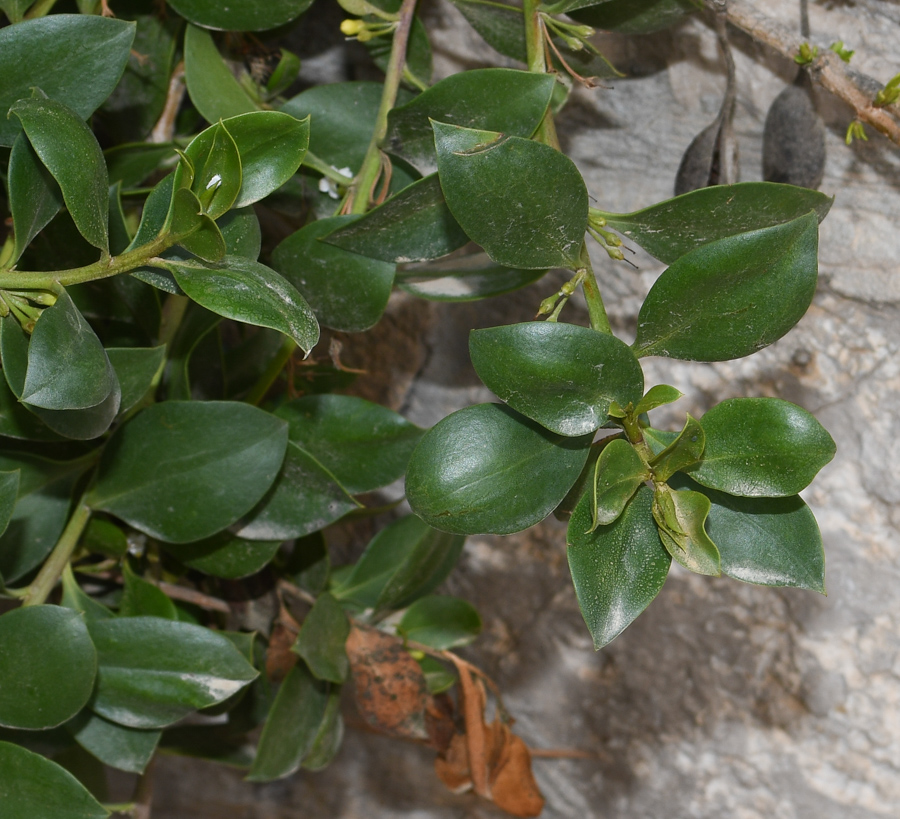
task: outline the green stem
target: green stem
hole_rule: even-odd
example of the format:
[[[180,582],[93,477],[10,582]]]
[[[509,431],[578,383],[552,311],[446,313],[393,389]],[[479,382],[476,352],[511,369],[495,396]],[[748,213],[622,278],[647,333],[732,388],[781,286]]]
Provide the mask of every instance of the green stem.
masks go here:
[[[351,182],[351,178],[342,174],[334,167],[308,150],[302,162],[303,165],[316,171],[337,184],[346,185]]]
[[[539,11],[541,0],[523,0],[523,8],[525,25],[526,50],[528,71],[534,73],[547,73],[547,68],[544,44],[544,30]],[[560,146],[552,114],[549,107],[535,134],[535,139],[558,150]]]
[[[25,19],[28,20],[42,17],[46,15],[51,11],[57,0],[37,0],[25,15]]]
[[[595,330],[608,334],[612,334],[611,328],[605,307],[591,263],[587,248],[583,244],[581,252],[581,262],[586,273],[582,285],[587,305],[591,327]]]
[[[21,605],[28,606],[43,604],[59,580],[63,571],[68,564],[80,538],[90,518],[91,510],[82,497],[49,557],[30,586]]]
[[[260,403],[286,365],[297,348],[297,344],[291,339],[285,338],[278,352],[269,364],[265,371],[250,391],[245,399],[247,403],[255,406]]]
[[[403,0],[399,13],[399,24],[394,34],[391,52],[386,71],[382,96],[374,131],[361,167],[352,185],[352,200],[349,213],[358,214],[365,213],[369,205],[369,194],[375,185],[381,166],[380,147],[386,135],[388,115],[395,105],[399,88],[405,65],[407,46],[414,17],[417,0]]]

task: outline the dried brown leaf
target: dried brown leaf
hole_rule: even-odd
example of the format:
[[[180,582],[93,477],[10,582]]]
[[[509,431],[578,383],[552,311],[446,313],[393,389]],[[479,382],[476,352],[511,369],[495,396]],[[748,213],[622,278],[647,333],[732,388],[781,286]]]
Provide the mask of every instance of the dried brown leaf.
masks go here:
[[[298,656],[290,650],[296,639],[300,626],[286,608],[282,607],[277,618],[274,623],[268,646],[266,657],[266,671],[270,682],[280,683],[298,660]]]

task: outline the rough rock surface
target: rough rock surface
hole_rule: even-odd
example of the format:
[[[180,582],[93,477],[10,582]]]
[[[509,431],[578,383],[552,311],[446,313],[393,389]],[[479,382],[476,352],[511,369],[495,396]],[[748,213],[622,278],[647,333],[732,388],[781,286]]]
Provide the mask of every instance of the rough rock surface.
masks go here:
[[[788,337],[747,360],[710,365],[655,360],[648,363],[648,384],[666,381],[687,394],[672,410],[675,419],[736,395],[779,395],[813,410],[837,441],[839,454],[805,495],[820,522],[827,556],[827,599],[811,592],[753,587],[674,570],[659,597],[643,616],[611,645],[596,654],[577,609],[564,556],[564,526],[551,520],[519,536],[469,539],[461,565],[445,589],[475,601],[485,619],[486,633],[466,654],[497,679],[521,735],[535,748],[581,750],[586,758],[536,758],[535,771],[547,800],[545,817],[611,819],[874,819],[900,816],[900,470],[900,421],[895,409],[900,389],[900,149],[874,134],[848,148],[842,139],[851,114],[845,105],[821,93],[816,100],[826,121],[828,160],[822,190],[837,197],[821,232],[821,284],[812,310]],[[695,134],[715,116],[725,83],[714,37],[702,23],[692,20],[670,32],[629,40],[605,35],[599,42],[619,66],[635,77],[577,95],[558,123],[562,138],[604,210],[627,211],[668,198],[681,154]],[[239,774],[210,765],[163,757],[157,767],[156,819],[245,819],[387,817],[442,819],[501,815],[473,795],[453,796],[433,776],[431,752],[350,729],[339,757],[328,771],[262,786],[242,783]],[[547,280],[510,297],[472,305],[437,306],[397,296],[389,319],[370,337],[345,339],[344,361],[393,380],[377,397],[429,426],[454,409],[489,397],[467,362],[468,329],[528,319],[553,286]],[[838,38],[856,49],[853,66],[885,82],[896,72],[900,6],[893,0],[811,4],[812,41],[825,47]],[[760,178],[762,128],[768,106],[793,75],[794,65],[735,35],[738,82],[737,120],[743,180]],[[596,257],[612,322],[626,335],[660,266],[639,253],[638,272]],[[497,61],[475,34],[466,34],[454,9],[440,4],[431,9],[439,71]],[[794,27],[795,3],[754,0],[760,9]]]

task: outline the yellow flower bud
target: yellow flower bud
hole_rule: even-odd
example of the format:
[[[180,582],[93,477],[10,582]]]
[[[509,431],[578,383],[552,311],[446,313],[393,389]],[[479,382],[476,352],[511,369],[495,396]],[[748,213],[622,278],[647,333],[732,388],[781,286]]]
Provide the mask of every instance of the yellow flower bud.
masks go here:
[[[365,23],[359,19],[346,19],[341,22],[340,29],[342,33],[348,36],[354,36],[359,34],[365,27]]]

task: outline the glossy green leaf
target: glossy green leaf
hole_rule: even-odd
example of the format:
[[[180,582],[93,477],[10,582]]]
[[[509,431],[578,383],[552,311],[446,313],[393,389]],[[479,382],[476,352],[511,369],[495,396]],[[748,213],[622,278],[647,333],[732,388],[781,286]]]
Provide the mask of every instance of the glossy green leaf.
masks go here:
[[[664,484],[657,484],[653,504],[653,516],[659,528],[660,539],[671,556],[691,572],[715,577],[721,574],[720,553],[704,528],[710,509],[710,503],[707,497],[701,493],[686,490],[674,491]]]
[[[499,68],[469,70],[451,75],[404,105],[393,109],[389,115],[385,149],[406,160],[425,175],[437,170],[434,135],[431,124],[431,118],[443,123],[529,138],[542,120],[547,110],[555,83],[553,76]]]
[[[453,217],[445,202],[437,174],[433,174],[414,183],[362,217],[339,226],[335,231],[323,237],[325,242],[351,252],[390,263],[403,263],[431,260],[448,254],[463,246],[470,240]]]
[[[98,16],[55,14],[0,29],[0,74],[4,79],[0,92],[0,111],[5,112],[18,100],[31,96],[32,88],[37,87],[51,98],[63,101],[85,120],[105,101],[119,80],[129,57],[135,30],[135,23]],[[0,145],[11,146],[20,128],[16,120],[0,116]]]
[[[302,662],[297,662],[282,683],[264,726],[253,765],[247,779],[256,782],[263,782],[285,777],[296,771],[304,758],[312,749],[324,718],[329,700],[329,685],[316,679]]]
[[[649,472],[632,445],[623,439],[616,439],[609,442],[602,451],[597,461],[594,474],[592,522],[590,532],[594,531],[598,526],[611,524],[619,517],[630,499],[641,485],[651,477]]]
[[[267,0],[264,4],[254,0],[231,0],[226,4],[213,0],[169,0],[169,4],[182,16],[193,23],[207,28],[234,31],[261,31],[281,26],[300,16],[311,4],[313,0]]]
[[[670,264],[694,249],[717,240],[795,220],[814,210],[820,223],[824,219],[834,199],[814,190],[784,185],[761,182],[748,182],[731,185],[702,188],[629,214],[603,213],[607,226],[632,239],[649,253],[665,263]]]
[[[438,650],[445,650],[469,644],[475,640],[482,630],[482,621],[476,609],[467,601],[459,598],[447,596],[430,596],[418,600],[407,609],[397,627],[398,631],[405,639],[426,645]]]
[[[779,339],[799,321],[811,303],[817,280],[817,215],[812,212],[803,217],[777,226],[725,238],[702,246],[683,256],[663,273],[651,289],[639,313],[637,337],[634,348],[638,356],[657,355],[687,360],[720,361],[748,356]]]
[[[146,394],[165,359],[165,345],[151,348],[126,347],[122,348],[107,348],[106,353],[118,378],[121,390],[120,411],[125,412],[137,404]]]
[[[191,299],[216,314],[249,324],[275,329],[294,340],[306,354],[315,346],[319,337],[319,326],[310,306],[292,283],[270,268],[255,261],[238,256],[231,256],[212,266],[186,262],[170,263],[177,283]]]
[[[63,590],[61,605],[65,607],[82,613],[86,621],[100,619],[110,619],[115,616],[113,612],[105,606],[92,598],[81,589],[76,580],[70,564],[65,567],[62,576],[62,584]]]
[[[258,110],[259,106],[239,83],[221,56],[210,33],[194,25],[188,25],[185,32],[184,44],[185,80],[190,99],[199,112],[210,123]]]
[[[131,728],[156,729],[174,723],[196,710],[224,701],[256,677],[257,673],[228,639],[208,629],[190,624],[153,617],[130,617],[111,620],[92,621],[87,624],[98,655],[97,685],[90,707],[94,712],[107,719]]]
[[[61,441],[60,436],[55,433],[22,405],[13,393],[5,379],[0,378],[0,435],[16,439],[36,441]],[[7,320],[0,320],[0,328],[5,324]],[[2,338],[2,330],[0,330],[0,338]],[[14,317],[11,321],[15,323]]]
[[[453,674],[447,671],[446,667],[438,661],[431,657],[426,656],[418,660],[423,673],[429,693],[434,695],[448,691],[457,683],[457,677]]]
[[[152,616],[172,620],[178,620],[177,612],[174,604],[158,586],[135,574],[126,561],[123,566],[123,576],[124,586],[123,593],[119,606],[119,616],[126,617]]]
[[[101,404],[112,394],[116,395],[115,403],[118,408],[121,392],[116,374],[103,347],[93,330],[75,306],[67,292],[61,291],[55,304],[43,311],[33,331],[28,351],[28,363],[20,399],[31,406],[54,410],[85,409]]]
[[[0,616],[0,726],[30,730],[48,729],[62,724],[81,710],[91,696],[97,671],[97,657],[82,615],[68,608],[47,605],[16,608]]]
[[[193,172],[188,176],[185,169],[190,166],[182,159],[175,171],[175,188],[188,187],[198,198],[202,211],[214,220],[225,214],[235,204],[242,185],[242,172],[241,157],[234,139],[222,121],[202,131],[185,149],[184,154],[190,161]]]
[[[9,192],[9,206],[13,222],[15,246],[10,263],[16,262],[34,237],[53,219],[63,205],[62,194],[56,181],[38,157],[24,134],[18,134],[10,154],[7,181]]]
[[[316,595],[320,593],[326,588],[331,570],[329,552],[323,536],[321,532],[317,532],[296,541],[284,567],[284,573],[296,584]]]
[[[241,208],[234,208],[218,220],[217,225],[221,231],[226,247],[226,255],[237,256],[256,261],[259,256],[261,248],[261,230],[258,218],[252,206],[246,206]]]
[[[510,534],[527,528],[543,519],[559,504],[579,475],[587,459],[591,436],[571,438],[551,433],[505,406],[482,404],[456,411],[427,432],[412,455],[407,472],[407,497],[413,510],[428,523],[443,530],[465,534],[487,533]]]
[[[380,318],[387,304],[393,282],[395,266],[379,260],[365,257],[319,241],[323,237],[357,217],[351,216],[339,216],[318,220],[307,225],[287,238],[276,247],[272,255],[272,265],[305,297],[320,323],[327,327],[346,332],[360,332],[373,326]]]
[[[527,61],[524,20],[522,9],[490,0],[451,0],[456,7],[484,40],[499,53],[523,63]]]
[[[350,632],[350,621],[338,602],[331,594],[326,592],[318,597],[315,604],[303,621],[295,643],[292,648],[306,663],[310,671],[316,678],[327,682],[342,683],[347,679],[350,669],[345,644]]]
[[[283,465],[271,489],[243,522],[237,533],[240,537],[252,540],[286,540],[304,536],[321,529],[337,520],[358,506],[330,472],[315,457],[293,441],[289,441]]]
[[[29,406],[32,412],[49,428],[60,435],[76,440],[90,440],[98,437],[107,431],[117,415],[120,404],[119,389],[115,389],[99,404],[85,409],[75,410],[50,410]]]
[[[14,470],[12,471],[0,471],[0,536],[2,536],[8,526],[10,520],[17,502],[20,478],[20,470]]]
[[[36,819],[46,817],[56,819],[106,819],[110,814],[75,777],[59,765],[39,755],[14,744],[0,741],[0,802],[3,806],[4,819]]]
[[[284,92],[297,80],[301,67],[301,59],[295,54],[282,47],[280,51],[277,64],[265,84],[265,89],[270,98],[274,97]]]
[[[643,371],[629,347],[614,336],[576,325],[551,322],[529,322],[512,325],[475,330],[470,333],[469,348],[473,366],[484,383],[512,408],[559,435],[576,436],[591,433],[607,422],[610,404],[613,400],[623,406],[639,400],[643,392]]]
[[[32,146],[42,162],[58,184],[68,211],[82,236],[92,245],[108,253],[108,175],[102,151],[95,137],[78,113],[67,105],[52,99],[31,98],[18,100],[8,111],[19,119]]]
[[[585,185],[574,163],[558,151],[544,144],[517,137],[509,137],[495,132],[469,129],[433,122],[441,186],[448,206],[468,236],[482,246],[491,258],[499,264],[519,268],[577,267],[587,223],[588,201]]]
[[[116,431],[101,459],[97,480],[87,499],[91,507],[107,511],[152,536],[170,542],[182,543],[202,539],[226,528],[255,506],[272,484],[281,467],[287,444],[287,424],[254,407],[236,402],[183,402],[171,401],[150,406]]]
[[[591,533],[592,504],[590,492],[585,494],[573,513],[567,533],[569,566],[580,608],[597,650],[609,643],[639,616],[659,593],[666,579],[671,559],[662,545],[652,513],[653,491],[647,486],[638,490],[621,515],[614,523],[599,527]]]
[[[703,427],[693,418],[688,414],[684,427],[677,437],[649,462],[656,481],[667,481],[675,472],[685,470],[698,462],[703,454],[705,445],[705,435]]]
[[[250,540],[227,533],[221,533],[210,538],[197,542],[177,544],[166,544],[165,549],[187,566],[216,577],[233,580],[256,574],[272,561],[281,544],[281,540],[269,541]]]
[[[166,230],[178,237],[178,244],[190,253],[205,261],[216,262],[225,257],[226,249],[225,242],[220,230],[211,217],[203,211],[203,206],[195,194],[187,188],[178,188],[174,191],[170,210],[166,222]]]
[[[161,732],[157,730],[144,730],[126,727],[105,719],[85,709],[64,725],[81,747],[105,764],[117,769],[132,773],[140,774],[144,772],[154,753],[161,737]]]
[[[740,498],[698,485],[685,476],[679,474],[671,482],[673,487],[690,489],[700,492],[711,500],[711,505],[706,528],[720,550],[722,573],[738,580],[759,585],[797,587],[825,593],[824,579],[825,561],[820,532],[813,513],[799,496],[780,498]]]
[[[332,686],[329,692],[329,697],[323,717],[312,745],[307,755],[303,757],[302,766],[305,770],[318,771],[328,766],[334,758],[339,750],[343,739],[344,728],[340,705],[341,704],[340,687]]]
[[[309,453],[333,475],[350,494],[359,494],[389,485],[404,476],[411,453],[424,431],[391,410],[358,397],[329,394],[303,397],[282,405],[274,414],[288,423],[290,440]]]
[[[580,0],[569,2],[564,1],[553,6],[555,13],[566,12],[575,19],[601,30],[615,31],[624,34],[642,34],[655,32],[672,26],[698,7],[689,0],[608,0],[599,3]]]
[[[494,264],[483,251],[464,258],[456,258],[435,264],[398,271],[396,283],[399,288],[415,296],[433,301],[462,302],[477,300],[504,294],[522,288],[545,276],[546,270],[516,270]]]
[[[687,470],[693,479],[705,486],[739,496],[754,497],[782,497],[796,494],[807,486],[822,467],[832,460],[836,450],[835,443],[829,434],[810,413],[791,403],[778,398],[737,398],[724,401],[707,412],[700,421],[706,436],[706,447],[701,461]]]
[[[660,384],[653,387],[644,395],[634,408],[634,414],[638,415],[649,412],[654,409],[674,402],[683,397],[683,393],[674,387],[664,384]]]

